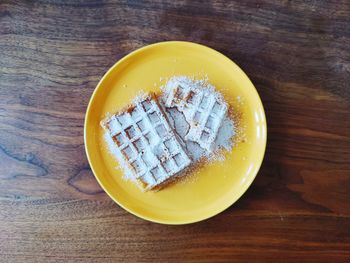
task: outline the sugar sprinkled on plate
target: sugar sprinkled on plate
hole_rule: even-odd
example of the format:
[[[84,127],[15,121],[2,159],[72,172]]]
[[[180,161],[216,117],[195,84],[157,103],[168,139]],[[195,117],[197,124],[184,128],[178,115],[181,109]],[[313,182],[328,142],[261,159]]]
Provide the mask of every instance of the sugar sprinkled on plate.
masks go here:
[[[186,76],[175,76],[168,78],[160,77],[159,81],[163,82],[161,88],[162,93],[158,95],[160,105],[168,120],[170,126],[178,137],[179,142],[193,161],[192,167],[185,174],[195,174],[199,172],[199,166],[215,161],[225,161],[225,151],[230,152],[237,142],[245,140],[244,127],[241,126],[237,117],[237,113],[229,114],[232,105],[227,104],[223,96],[213,85],[209,83],[207,75],[198,75],[190,77]],[[167,97],[173,87],[177,87],[182,85],[187,87],[187,93],[194,91],[201,94],[200,103],[198,100],[196,106],[207,119],[202,120],[200,133],[205,130],[209,133],[214,121],[216,121],[216,129],[210,143],[210,147],[202,147],[205,140],[201,143],[195,140],[191,140],[188,135],[193,125],[192,119],[189,119],[190,114],[182,109],[191,106],[187,104],[188,95],[184,104],[181,100],[182,108],[175,104],[167,104]],[[106,132],[104,138],[109,150],[111,154],[117,157],[121,154],[110,135]],[[137,94],[130,105],[139,103],[148,95],[142,91]],[[124,179],[136,180],[130,171],[129,174],[126,168],[124,169]],[[241,97],[237,96],[234,105],[239,107],[243,105],[243,101]],[[219,112],[215,111],[216,102],[224,106],[224,111]],[[211,95],[211,104],[203,107],[204,100]],[[194,182],[193,176],[189,177],[185,176],[182,182]],[[119,168],[124,168],[128,164],[119,162]],[[112,116],[108,112],[105,116]],[[215,120],[220,115],[219,121]],[[194,112],[192,117],[194,121]]]

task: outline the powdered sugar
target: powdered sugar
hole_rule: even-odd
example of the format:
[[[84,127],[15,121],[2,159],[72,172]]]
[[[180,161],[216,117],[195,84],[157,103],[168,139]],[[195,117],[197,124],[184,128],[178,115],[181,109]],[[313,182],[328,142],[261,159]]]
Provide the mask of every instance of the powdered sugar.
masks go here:
[[[163,92],[161,100],[165,108],[171,123],[175,130],[185,143],[187,150],[195,162],[205,157],[211,160],[223,160],[224,156],[222,152],[223,148],[229,152],[232,148],[232,138],[235,134],[234,122],[226,115],[227,105],[222,95],[208,82],[208,78],[200,79],[191,78],[186,76],[174,76],[161,88]],[[211,133],[212,137],[201,141],[195,132],[202,133],[204,132]],[[199,114],[206,115],[206,119],[196,120],[196,115],[199,109]],[[223,108],[218,111],[215,107],[217,105],[222,105]],[[189,101],[188,97],[192,92],[192,96]]]
[[[215,90],[214,86],[201,80],[200,81],[184,76],[177,76],[170,79],[162,89],[163,90],[162,101],[166,108],[175,108],[184,114],[186,121],[189,125],[189,129],[184,138],[185,141],[192,141],[198,143],[200,147],[209,152],[214,151],[214,142],[218,133],[218,131],[226,114],[228,107],[221,94]]]
[[[132,150],[136,155],[132,157],[132,160],[142,160],[142,165],[147,165],[148,160],[145,151],[138,152],[134,140],[116,145],[116,137],[118,133],[127,134],[129,126],[135,127],[137,132],[143,136],[146,136],[144,131],[153,131],[157,133],[156,128],[159,116],[166,122],[165,126],[168,127],[164,138],[160,135],[155,137],[159,141],[152,143],[150,141],[149,146],[155,145],[156,149],[150,149],[150,152],[153,157],[158,155],[157,150],[161,140],[167,152],[171,153],[171,145],[165,146],[165,136],[171,136],[176,143],[176,149],[181,150],[185,157],[190,159],[181,161],[185,169],[191,162],[192,165],[204,160],[207,162],[216,161],[223,161],[225,158],[225,151],[231,151],[234,143],[233,138],[240,134],[240,130],[235,127],[237,123],[227,114],[229,106],[220,92],[216,90],[214,86],[209,83],[207,77],[201,78],[182,76],[175,76],[168,79],[160,77],[160,81],[166,80],[165,85],[161,87],[162,92],[158,97],[159,104],[152,104],[153,110],[148,110],[143,104],[148,95],[142,92],[139,93],[132,102],[132,110],[123,111],[113,116],[109,114],[101,124],[106,130],[105,140],[112,155],[118,159],[120,168],[124,170],[125,178],[135,180],[141,179],[141,174],[137,172],[137,179],[135,176],[135,170],[130,166],[130,162],[125,157],[125,145],[131,143]],[[138,126],[133,121],[140,121],[142,118],[133,115],[139,104],[144,108],[145,114],[147,121],[143,122],[143,126]],[[160,168],[165,172],[168,164],[168,169],[173,170],[177,167],[178,160],[172,159],[171,162],[165,163],[162,162]],[[158,182],[152,173],[152,182],[142,178],[147,181],[148,188],[152,188]],[[202,118],[196,119],[196,112],[202,114]],[[237,103],[242,104],[241,98],[237,96]],[[154,117],[151,112],[156,111],[158,115]],[[157,162],[157,168],[161,159],[153,159]],[[174,92],[183,92],[181,96]],[[162,111],[167,118],[162,117]],[[203,138],[203,133],[208,136]],[[147,168],[147,174],[151,171]],[[156,110],[157,105],[161,108]],[[127,116],[123,120],[123,115]]]
[[[107,130],[104,134],[104,139],[107,145],[109,151],[112,155],[118,159],[119,165],[117,168],[122,169],[124,172],[124,178],[127,180],[134,180],[133,174],[132,173],[127,163],[122,156],[120,151],[114,142],[111,136]]]
[[[215,146],[214,146],[216,150],[220,148],[224,148],[225,150],[229,151],[232,149],[233,143],[232,139],[236,132],[235,131],[235,126],[233,120],[231,120],[227,115],[225,119],[224,119],[220,129],[219,130],[215,143]]]
[[[225,117],[219,130],[216,139],[214,143],[213,152],[209,152],[204,149],[200,147],[198,143],[188,140],[186,142],[185,137],[189,129],[189,125],[186,120],[183,113],[182,113],[175,108],[170,108],[166,110],[166,112],[169,118],[171,126],[175,128],[175,130],[182,140],[185,141],[185,146],[188,152],[192,158],[195,162],[205,158],[209,160],[214,160],[223,161],[225,156],[221,153],[224,148],[227,152],[228,151],[232,150],[233,144],[233,138],[235,134],[235,129],[234,122],[227,116]]]
[[[107,132],[105,138],[111,152],[118,160],[121,168],[124,170],[126,178],[136,180],[141,183],[146,190],[150,189],[164,182],[169,178],[176,175],[189,165],[191,161],[177,139],[173,131],[161,110],[154,96],[138,96],[130,107],[123,111],[114,115],[103,122],[103,126]]]

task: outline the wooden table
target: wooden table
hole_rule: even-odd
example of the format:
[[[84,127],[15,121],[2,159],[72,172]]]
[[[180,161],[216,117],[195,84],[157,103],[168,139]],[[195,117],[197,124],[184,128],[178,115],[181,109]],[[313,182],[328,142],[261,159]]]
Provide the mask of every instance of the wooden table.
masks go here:
[[[350,1],[202,1],[105,1],[1,0],[0,5],[0,262],[180,262],[179,258],[185,261],[202,262],[286,262],[350,262]],[[83,135],[84,114],[90,97],[98,81],[108,68],[124,55],[144,45],[164,40],[184,40],[198,42],[219,50],[239,64],[253,81],[264,103],[268,122],[268,141],[266,155],[261,169],[253,185],[235,205],[210,220],[190,225],[170,226],[155,224],[137,218],[116,205],[101,189],[93,177],[84,152]]]

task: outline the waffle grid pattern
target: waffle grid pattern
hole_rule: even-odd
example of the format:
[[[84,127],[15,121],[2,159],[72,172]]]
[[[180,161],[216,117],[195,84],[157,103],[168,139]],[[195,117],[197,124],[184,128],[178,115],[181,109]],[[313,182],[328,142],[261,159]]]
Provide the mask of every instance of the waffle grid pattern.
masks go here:
[[[165,103],[166,107],[176,107],[184,113],[186,119],[190,125],[190,129],[188,133],[185,137],[185,139],[197,142],[200,146],[208,151],[212,151],[212,146],[217,136],[220,127],[227,111],[227,105],[223,102],[215,91],[197,89],[186,85],[179,84],[179,85],[174,86],[173,90],[169,93]]]
[[[148,97],[146,99],[136,104],[127,111],[112,117],[107,123],[108,129],[112,138],[128,167],[136,179],[139,180],[146,189],[153,188],[179,172],[189,165],[191,161],[186,153],[181,146],[156,102],[152,98]]]

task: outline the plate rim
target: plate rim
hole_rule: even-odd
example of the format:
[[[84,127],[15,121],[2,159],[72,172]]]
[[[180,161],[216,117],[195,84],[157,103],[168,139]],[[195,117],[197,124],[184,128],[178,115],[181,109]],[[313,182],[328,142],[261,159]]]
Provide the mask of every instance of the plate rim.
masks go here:
[[[212,48],[202,44],[188,41],[162,41],[137,48],[115,62],[104,74],[97,84],[89,100],[84,119],[84,143],[85,153],[87,157],[90,168],[96,180],[107,195],[116,203],[125,210],[135,216],[150,222],[168,225],[181,225],[190,224],[203,221],[215,216],[221,213],[230,207],[240,199],[249,188],[255,179],[260,169],[263,162],[266,151],[267,137],[267,124],[265,110],[262,101],[254,84],[245,72],[231,59],[222,53]],[[109,75],[112,71],[126,60],[135,55],[149,49],[159,46],[173,45],[176,44],[194,46],[206,49],[211,52],[213,52],[222,57],[239,70],[247,79],[251,84],[258,100],[260,104],[264,121],[264,128],[266,132],[263,133],[264,136],[263,141],[263,151],[260,158],[257,163],[255,174],[251,176],[251,180],[246,184],[246,188],[242,190],[240,194],[237,195],[237,198],[232,198],[232,201],[228,202],[218,209],[218,210],[211,214],[202,218],[187,220],[160,220],[144,215],[125,206],[116,198],[110,193],[108,189],[104,186],[91,163],[91,159],[87,143],[87,126],[92,103],[99,89],[101,89],[101,84]]]

